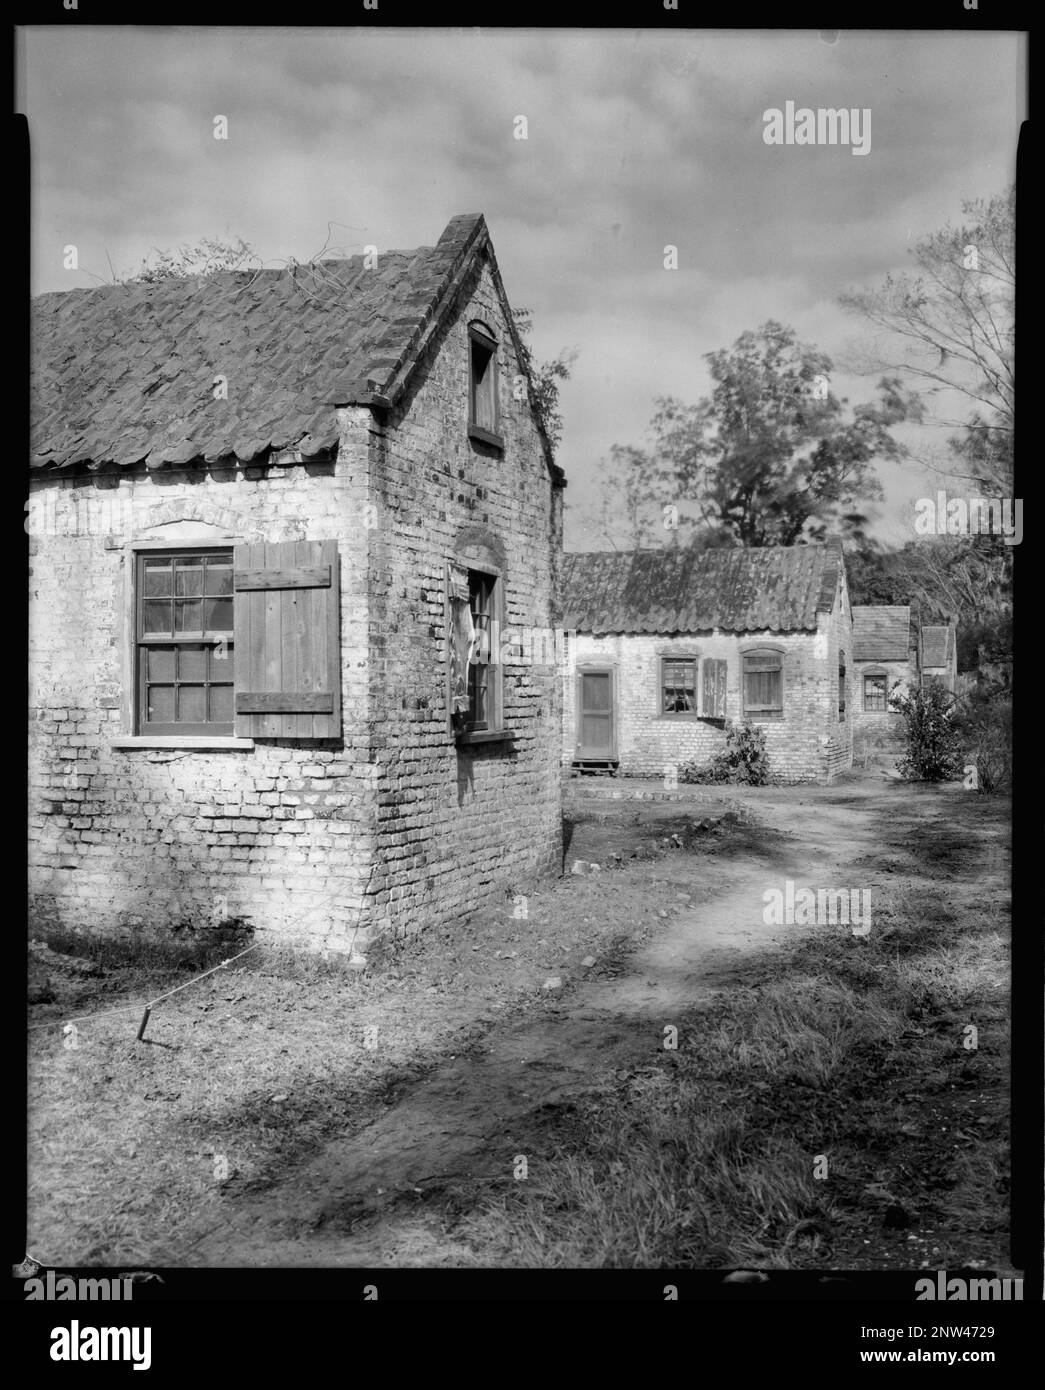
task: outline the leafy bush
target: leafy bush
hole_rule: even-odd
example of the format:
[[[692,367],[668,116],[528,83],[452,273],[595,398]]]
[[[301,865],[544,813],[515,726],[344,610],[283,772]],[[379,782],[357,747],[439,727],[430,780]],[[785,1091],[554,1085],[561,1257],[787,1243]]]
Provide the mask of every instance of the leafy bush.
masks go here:
[[[731,721],[726,727],[726,746],[705,766],[687,762],[679,768],[678,780],[685,783],[765,785],[769,777],[769,765],[765,747],[765,731],[748,723],[740,724]]]
[[[934,782],[953,779],[961,774],[961,737],[956,716],[957,708],[954,697],[940,681],[930,680],[927,684],[908,693],[890,696],[889,704],[903,716],[906,751],[896,764],[904,779]]]
[[[973,690],[961,704],[955,716],[955,723],[964,748],[963,763],[976,767],[976,788],[980,793],[988,794],[1004,789],[1011,781],[1012,700],[1009,692],[996,686],[981,685]]]

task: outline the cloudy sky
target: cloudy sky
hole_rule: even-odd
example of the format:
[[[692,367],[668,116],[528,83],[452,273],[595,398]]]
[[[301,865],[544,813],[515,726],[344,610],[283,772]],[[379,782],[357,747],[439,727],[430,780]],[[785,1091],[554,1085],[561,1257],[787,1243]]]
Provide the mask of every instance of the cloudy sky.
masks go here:
[[[243,237],[270,264],[309,260],[328,245],[352,255],[369,242],[388,249],[435,243],[451,215],[484,212],[511,301],[533,309],[538,356],[576,349],[576,365],[561,397],[566,429],[559,456],[569,478],[567,546],[582,549],[603,544],[593,527],[602,461],[613,443],[642,444],[656,395],[696,400],[709,388],[703,356],[772,317],[838,358],[855,342],[860,326],[836,307],[838,293],[908,267],[910,242],[960,217],[962,200],[1000,193],[1013,178],[1019,125],[1025,114],[1025,45],[1018,34],[843,32],[832,44],[813,31],[436,30],[194,29],[22,28],[18,35],[18,106],[29,118],[32,159],[33,292],[84,286],[135,269],[148,252],[210,237]],[[762,142],[763,112],[791,100],[799,106],[871,108],[871,151],[862,157],[845,147],[771,147]],[[882,468],[888,496],[876,532],[888,538],[925,482],[908,467]],[[833,384],[853,401],[871,397],[869,381],[841,376]],[[78,246],[81,271],[62,269],[63,247]],[[664,270],[664,246],[678,246],[678,270]],[[228,140],[212,138],[216,115],[228,117]],[[527,140],[513,138],[519,115],[527,119]]]

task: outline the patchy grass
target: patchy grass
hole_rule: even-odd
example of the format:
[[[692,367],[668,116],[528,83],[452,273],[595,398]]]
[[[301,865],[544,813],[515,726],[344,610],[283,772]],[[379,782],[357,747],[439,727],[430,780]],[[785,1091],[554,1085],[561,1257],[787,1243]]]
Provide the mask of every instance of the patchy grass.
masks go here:
[[[1006,807],[996,799],[963,797],[946,788],[850,785],[834,790],[756,788],[734,804],[707,799],[583,808],[573,819],[573,854],[604,869],[539,887],[520,921],[514,895],[498,909],[387,947],[380,968],[362,975],[318,958],[261,949],[160,1004],[142,1045],[134,1042],[143,1003],[233,953],[226,943],[176,943],[169,953],[50,936],[53,996],[33,1008],[30,1053],[30,1249],[39,1260],[65,1264],[193,1264],[196,1245],[246,1212],[260,1253],[314,1211],[300,1190],[313,1158],[319,1190],[350,1142],[369,1164],[372,1120],[393,1120],[403,1097],[425,1100],[428,1072],[441,1071],[431,1113],[453,1098],[445,1074],[494,1040],[535,1039],[534,1095],[510,1115],[512,1151],[528,1154],[528,1181],[495,1186],[480,1176],[503,1160],[504,1126],[466,1168],[449,1161],[438,1185],[405,1189],[434,1231],[424,1254],[475,1265],[865,1267],[1004,1265],[1007,1088]],[[839,928],[817,928],[781,949],[729,954],[728,994],[678,1017],[679,1050],[649,1050],[646,971],[632,982],[637,945],[730,893],[736,882],[789,872],[827,839],[855,881],[874,890],[873,929],[863,940]],[[472,1067],[477,1131],[484,1101],[499,1099],[521,1062],[507,1045],[501,1070]],[[606,987],[634,1009],[599,1017],[594,989]],[[579,982],[596,1014],[572,1019],[568,991]],[[593,1063],[571,1071],[559,1064],[584,1039]],[[784,808],[779,831],[757,823],[761,805]],[[638,1044],[607,1059],[630,1022]],[[82,1012],[76,1046],[61,1028]],[[967,1024],[979,1029],[977,1051],[963,1047]],[[563,978],[562,994],[541,989],[549,975]],[[815,1177],[818,1155],[827,1155],[828,1178]],[[671,981],[681,956],[660,966]],[[694,999],[707,972],[693,971]]]
[[[142,1044],[135,1041],[143,1004],[233,954],[224,942],[133,945],[51,932],[37,965],[50,987],[39,994],[30,1015],[29,1248],[44,1262],[69,1264],[190,1263],[198,1229],[220,1224],[224,1211],[242,1194],[276,1185],[327,1140],[360,1132],[430,1070],[469,1048],[495,1024],[534,1004],[548,975],[577,978],[590,955],[611,974],[656,919],[655,906],[594,879],[577,880],[530,895],[528,907],[541,926],[514,918],[514,904],[386,946],[382,967],[361,975],[334,959],[263,948],[157,1005]],[[554,894],[567,891],[571,913],[548,912]],[[75,1037],[62,1031],[69,1020],[77,1022]]]
[[[563,1122],[563,1133],[544,1137],[529,1158],[529,1180],[477,1204],[452,1230],[472,1250],[476,1263],[537,1267],[894,1267],[1005,1264],[1007,1065],[1007,952],[991,910],[966,913],[960,926],[946,912],[927,919],[912,892],[903,891],[877,909],[878,924],[866,940],[828,928],[758,964],[729,1000],[691,1014],[680,1027],[679,1048],[626,1078],[603,1076]],[[978,1049],[965,1048],[968,1024],[978,1028]]]

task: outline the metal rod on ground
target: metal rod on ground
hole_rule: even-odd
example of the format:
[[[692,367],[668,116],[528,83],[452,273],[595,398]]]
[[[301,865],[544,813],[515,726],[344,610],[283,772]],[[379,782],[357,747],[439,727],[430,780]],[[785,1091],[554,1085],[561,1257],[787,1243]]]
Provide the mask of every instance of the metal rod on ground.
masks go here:
[[[197,976],[152,1000],[146,1007],[137,1036],[138,1041],[142,1040],[152,1009],[156,1004],[193,985],[217,971],[225,968],[243,956],[258,948],[261,943],[256,943],[234,956],[221,962],[217,965]]]

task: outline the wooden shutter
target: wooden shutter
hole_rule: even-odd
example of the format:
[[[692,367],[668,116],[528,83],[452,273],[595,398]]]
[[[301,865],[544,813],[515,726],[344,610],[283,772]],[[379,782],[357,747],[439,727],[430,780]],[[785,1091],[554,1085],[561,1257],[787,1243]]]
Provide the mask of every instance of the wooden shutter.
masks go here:
[[[469,685],[469,668],[475,648],[475,632],[471,613],[469,575],[466,568],[451,562],[447,566],[448,624],[450,704],[451,715],[463,719],[467,717],[470,708]]]
[[[333,738],[342,733],[338,550],[336,541],[291,541],[236,545],[234,553],[234,618],[236,665],[235,730],[236,736],[274,738]]]
[[[713,660],[705,659],[703,663],[702,680],[702,713],[704,717],[724,718],[726,713],[726,692],[727,662],[723,660]]]

